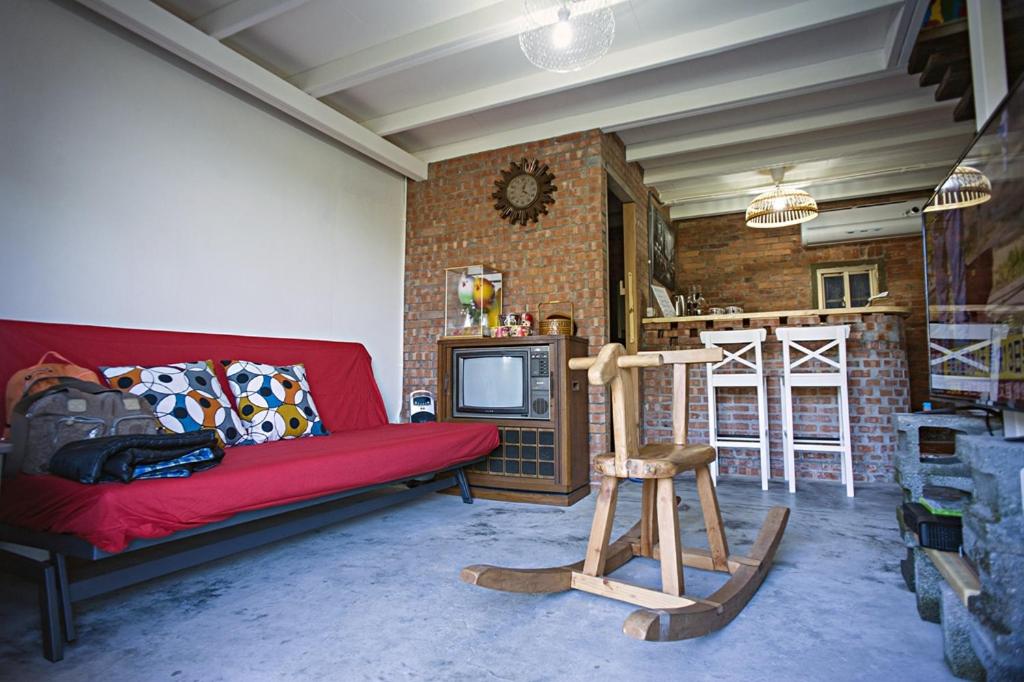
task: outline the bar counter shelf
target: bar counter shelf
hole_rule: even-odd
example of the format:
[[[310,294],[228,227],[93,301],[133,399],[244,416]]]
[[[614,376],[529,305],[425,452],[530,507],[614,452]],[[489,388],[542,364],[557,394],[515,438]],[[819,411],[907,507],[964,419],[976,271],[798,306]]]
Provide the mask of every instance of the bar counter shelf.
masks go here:
[[[896,443],[892,415],[911,411],[907,332],[912,308],[889,305],[876,305],[858,308],[781,310],[737,314],[644,318],[640,349],[646,351],[702,348],[701,332],[764,329],[763,370],[766,385],[771,477],[778,481],[783,476],[783,429],[782,392],[783,367],[782,344],[775,331],[780,328],[844,325],[851,328],[846,342],[853,479],[856,483],[892,480]],[[794,438],[833,442],[840,436],[836,397],[821,389],[799,389],[794,395]],[[754,390],[731,389],[716,405],[718,438],[758,440],[758,408]],[[644,374],[643,387],[645,437],[652,440],[671,434],[670,373],[650,371]],[[832,453],[797,452],[795,465],[797,478],[840,481],[840,457]],[[689,427],[693,438],[709,439],[705,372],[691,373]],[[756,450],[721,447],[718,461],[720,473],[760,476],[760,461]],[[800,371],[812,370],[810,361]],[[812,350],[822,344],[809,343]]]
[[[755,312],[746,312],[738,314],[705,315],[695,316],[650,317],[642,320],[643,324],[681,323],[710,321],[708,322],[748,320],[780,319],[780,325],[786,325],[789,318],[801,318],[815,316],[825,318],[840,315],[888,314],[905,317],[911,314],[910,308],[898,306],[880,305],[854,308],[832,309],[813,309]],[[822,324],[831,323],[823,319]]]

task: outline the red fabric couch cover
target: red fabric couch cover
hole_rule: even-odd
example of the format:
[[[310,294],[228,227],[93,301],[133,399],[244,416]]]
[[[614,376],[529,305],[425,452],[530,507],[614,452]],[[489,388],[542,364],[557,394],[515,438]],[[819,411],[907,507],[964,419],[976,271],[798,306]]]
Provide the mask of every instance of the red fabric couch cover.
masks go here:
[[[0,387],[16,371],[35,363],[46,350],[56,350],[76,364],[96,370],[101,366],[158,364],[213,359],[219,380],[233,403],[219,360],[249,360],[278,365],[304,363],[320,416],[331,435],[228,448],[221,466],[188,478],[87,485],[52,476],[21,476],[4,481],[0,498],[0,522],[41,531],[75,534],[107,552],[120,552],[135,538],[159,538],[177,531],[219,521],[241,512],[295,502],[456,466],[486,454],[499,444],[496,427],[485,424],[388,424],[385,408],[373,376],[370,356],[361,344],[352,343],[145,330],[0,320]]]

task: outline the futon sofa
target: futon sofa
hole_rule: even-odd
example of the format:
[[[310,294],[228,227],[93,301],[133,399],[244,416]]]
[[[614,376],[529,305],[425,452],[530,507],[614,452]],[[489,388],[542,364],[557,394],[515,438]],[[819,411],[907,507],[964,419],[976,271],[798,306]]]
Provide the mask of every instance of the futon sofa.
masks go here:
[[[0,492],[0,541],[19,546],[0,552],[0,566],[39,579],[44,656],[54,661],[63,657],[63,642],[75,639],[71,603],[76,601],[429,493],[458,485],[466,502],[471,502],[462,467],[479,460],[498,445],[498,433],[492,425],[436,423],[390,424],[372,372],[371,359],[362,344],[353,343],[130,329],[0,320],[0,387],[16,371],[33,364],[47,350],[56,350],[73,362],[94,370],[101,366],[156,365],[211,359],[223,387],[228,385],[220,361],[242,359],[274,365],[304,364],[327,435],[229,447],[221,465],[186,479],[168,479],[88,485],[50,475],[22,475],[5,481]]]

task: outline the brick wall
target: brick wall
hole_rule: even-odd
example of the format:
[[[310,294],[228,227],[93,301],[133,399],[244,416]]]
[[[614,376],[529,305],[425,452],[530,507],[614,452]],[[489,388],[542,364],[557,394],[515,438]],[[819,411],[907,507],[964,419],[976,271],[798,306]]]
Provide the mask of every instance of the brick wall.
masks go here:
[[[891,305],[908,306],[913,311],[904,323],[908,349],[912,407],[917,410],[928,397],[928,360],[924,292],[924,265],[920,237],[913,237],[803,248],[799,226],[773,229],[753,229],[745,226],[743,213],[677,222],[677,267],[682,285],[701,284],[710,306],[740,305],[748,312],[817,308],[811,283],[811,266],[815,264],[867,260],[881,261],[885,276],[884,289],[889,289]],[[920,197],[920,193],[871,198],[872,203],[909,200]],[[821,204],[825,210],[863,204],[865,199]]]
[[[404,393],[423,388],[436,392],[436,341],[443,328],[443,268],[482,263],[503,272],[504,311],[536,311],[539,303],[550,300],[570,300],[575,303],[578,335],[589,339],[590,353],[595,355],[607,337],[607,165],[638,203],[636,229],[643,283],[646,279],[646,223],[647,195],[638,165],[625,163],[624,147],[617,137],[592,130],[429,164],[428,180],[408,183],[405,282]],[[510,225],[493,208],[494,181],[510,162],[536,158],[549,165],[558,191],[547,215],[526,226]],[[590,390],[591,453],[608,451],[605,391]]]

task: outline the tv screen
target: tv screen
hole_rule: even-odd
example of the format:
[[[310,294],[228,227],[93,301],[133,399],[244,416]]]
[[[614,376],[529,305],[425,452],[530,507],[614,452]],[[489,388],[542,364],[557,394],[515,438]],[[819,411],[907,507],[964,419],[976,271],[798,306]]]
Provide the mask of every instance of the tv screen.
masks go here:
[[[945,210],[926,210],[924,222],[931,391],[934,398],[1024,410],[1024,101],[1019,81],[963,155],[956,167],[968,167],[984,173],[991,184],[991,199],[975,205]],[[937,205],[936,194],[928,204]]]
[[[460,409],[468,411],[477,410],[498,411],[525,410],[526,370],[527,354],[505,355],[472,355],[459,357],[458,375],[460,384],[458,393]]]

